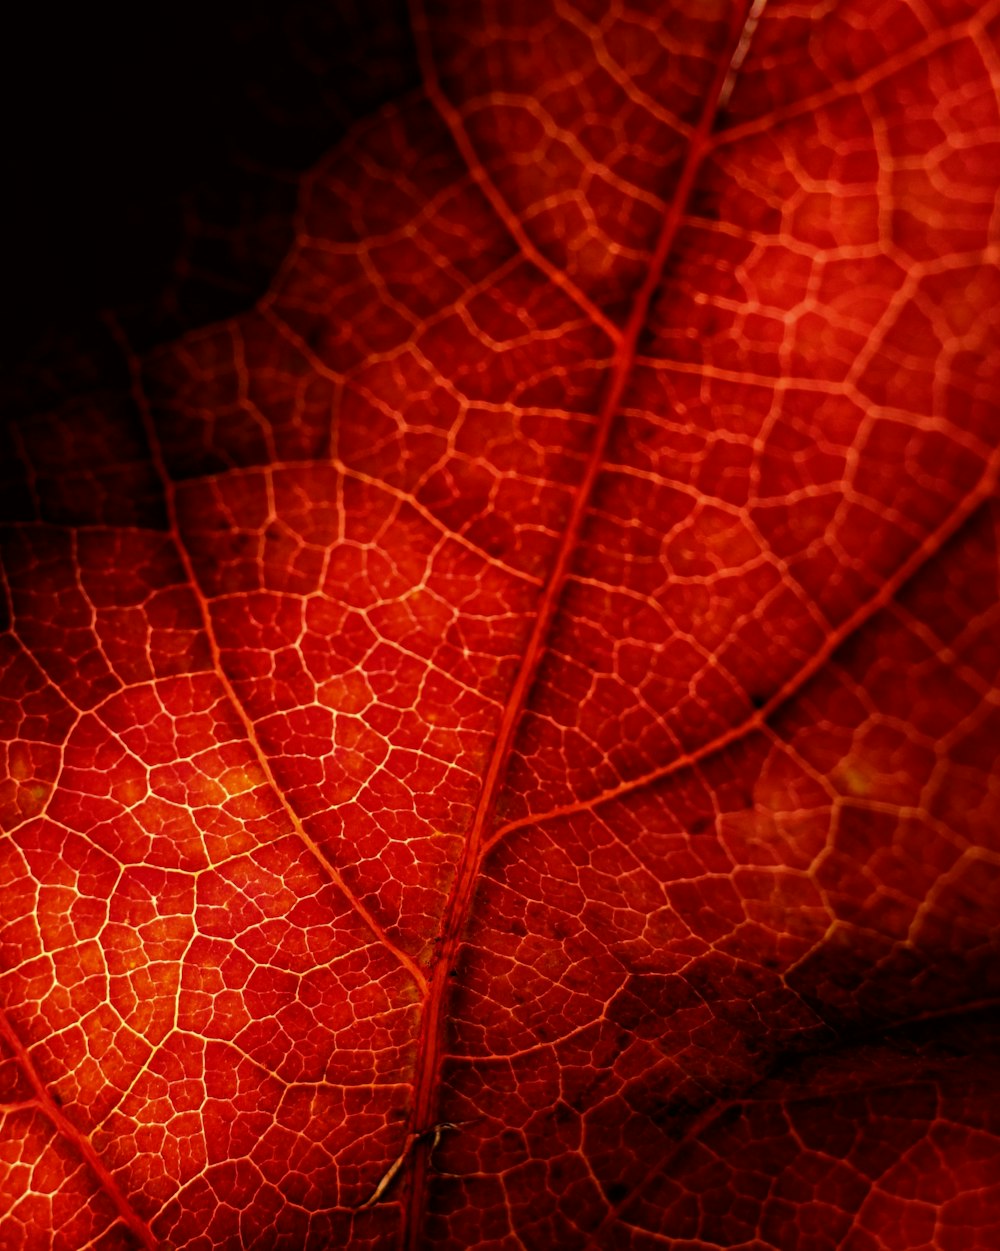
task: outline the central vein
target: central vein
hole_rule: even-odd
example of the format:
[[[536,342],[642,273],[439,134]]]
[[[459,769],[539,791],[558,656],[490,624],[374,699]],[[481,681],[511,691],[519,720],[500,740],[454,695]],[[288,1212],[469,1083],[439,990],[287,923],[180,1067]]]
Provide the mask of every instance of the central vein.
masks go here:
[[[406,1251],[417,1251],[423,1231],[432,1130],[438,1120],[438,1102],[450,977],[458,958],[489,831],[520,720],[533,685],[583,527],[594,488],[605,461],[612,425],[635,362],[637,343],[646,321],[650,304],[675,241],[699,169],[708,150],[708,140],[720,108],[724,105],[765,0],[756,0],[743,23],[733,33],[727,55],[721,58],[659,233],[645,278],[635,295],[623,330],[613,333],[615,348],[597,415],[597,426],[583,475],[574,492],[570,514],[509,695],[490,757],[473,819],[444,912],[438,958],[430,978],[415,1065],[411,1160],[401,1242]],[[455,111],[442,98],[436,79],[427,74],[428,56],[425,36],[424,61],[428,92],[452,128],[457,124]]]

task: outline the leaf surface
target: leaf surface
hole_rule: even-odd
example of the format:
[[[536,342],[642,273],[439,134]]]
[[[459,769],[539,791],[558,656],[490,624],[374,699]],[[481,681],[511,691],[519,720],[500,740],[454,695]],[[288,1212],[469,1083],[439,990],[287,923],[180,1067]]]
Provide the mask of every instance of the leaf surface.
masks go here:
[[[997,332],[998,7],[990,3],[589,5],[439,2],[411,10],[424,87],[358,126],[303,182],[293,246],[265,296],[243,314],[130,360],[129,394],[87,392],[15,429],[20,481],[2,537],[10,626],[3,638],[2,920],[3,1247],[225,1249],[636,1248],[870,1251],[993,1247],[1000,1223],[996,1049],[998,853]]]

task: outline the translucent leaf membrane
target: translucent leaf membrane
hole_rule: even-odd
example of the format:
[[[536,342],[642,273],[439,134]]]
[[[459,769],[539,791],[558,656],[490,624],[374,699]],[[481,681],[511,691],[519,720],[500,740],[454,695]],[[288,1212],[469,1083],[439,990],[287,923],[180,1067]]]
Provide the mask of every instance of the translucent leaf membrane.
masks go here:
[[[359,126],[303,180],[293,245],[265,296],[244,313],[140,357],[121,342],[131,388],[86,390],[16,426],[3,549],[8,627],[0,643],[5,776],[0,784],[2,1247],[198,1251],[586,1248],[691,1251],[988,1251],[1000,1221],[996,1046],[998,873],[997,326],[998,13],[995,3],[686,4],[413,4],[410,18],[424,86]]]

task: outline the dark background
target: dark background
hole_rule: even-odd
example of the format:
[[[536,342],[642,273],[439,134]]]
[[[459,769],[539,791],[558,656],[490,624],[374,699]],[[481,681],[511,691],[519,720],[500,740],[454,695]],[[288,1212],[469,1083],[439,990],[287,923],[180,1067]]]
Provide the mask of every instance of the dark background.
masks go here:
[[[168,0],[129,6],[24,6],[4,19],[3,126],[5,159],[2,366],[15,373],[44,356],[49,373],[63,355],[80,355],[104,311],[113,311],[139,349],[245,307],[262,292],[289,244],[298,178],[358,120],[418,83],[404,0]]]

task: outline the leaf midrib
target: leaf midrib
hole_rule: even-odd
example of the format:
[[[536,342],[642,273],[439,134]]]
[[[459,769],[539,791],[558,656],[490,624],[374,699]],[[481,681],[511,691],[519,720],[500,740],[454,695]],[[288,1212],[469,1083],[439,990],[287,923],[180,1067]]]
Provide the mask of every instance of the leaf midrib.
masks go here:
[[[650,302],[659,286],[698,173],[709,150],[708,140],[733,71],[733,61],[750,16],[730,36],[729,46],[719,62],[652,253],[644,279],[634,295],[623,329],[616,329],[598,309],[595,321],[614,342],[614,353],[597,414],[597,426],[586,465],[573,497],[570,512],[494,741],[476,809],[444,911],[440,945],[425,1005],[414,1069],[414,1102],[410,1133],[426,1135],[435,1125],[450,977],[460,949],[482,861],[489,844],[484,842],[507,770],[514,739],[538,669],[580,537],[594,488],[603,467],[614,420],[635,363],[639,338],[646,324]],[[456,111],[443,93],[433,62],[421,0],[412,0],[415,33],[427,94],[448,127],[474,178],[527,258],[575,299],[580,307],[590,311],[592,302],[560,273],[555,279],[551,263],[536,251],[478,159]],[[411,1153],[400,1245],[410,1251],[418,1251],[423,1232],[430,1152],[418,1137]]]

